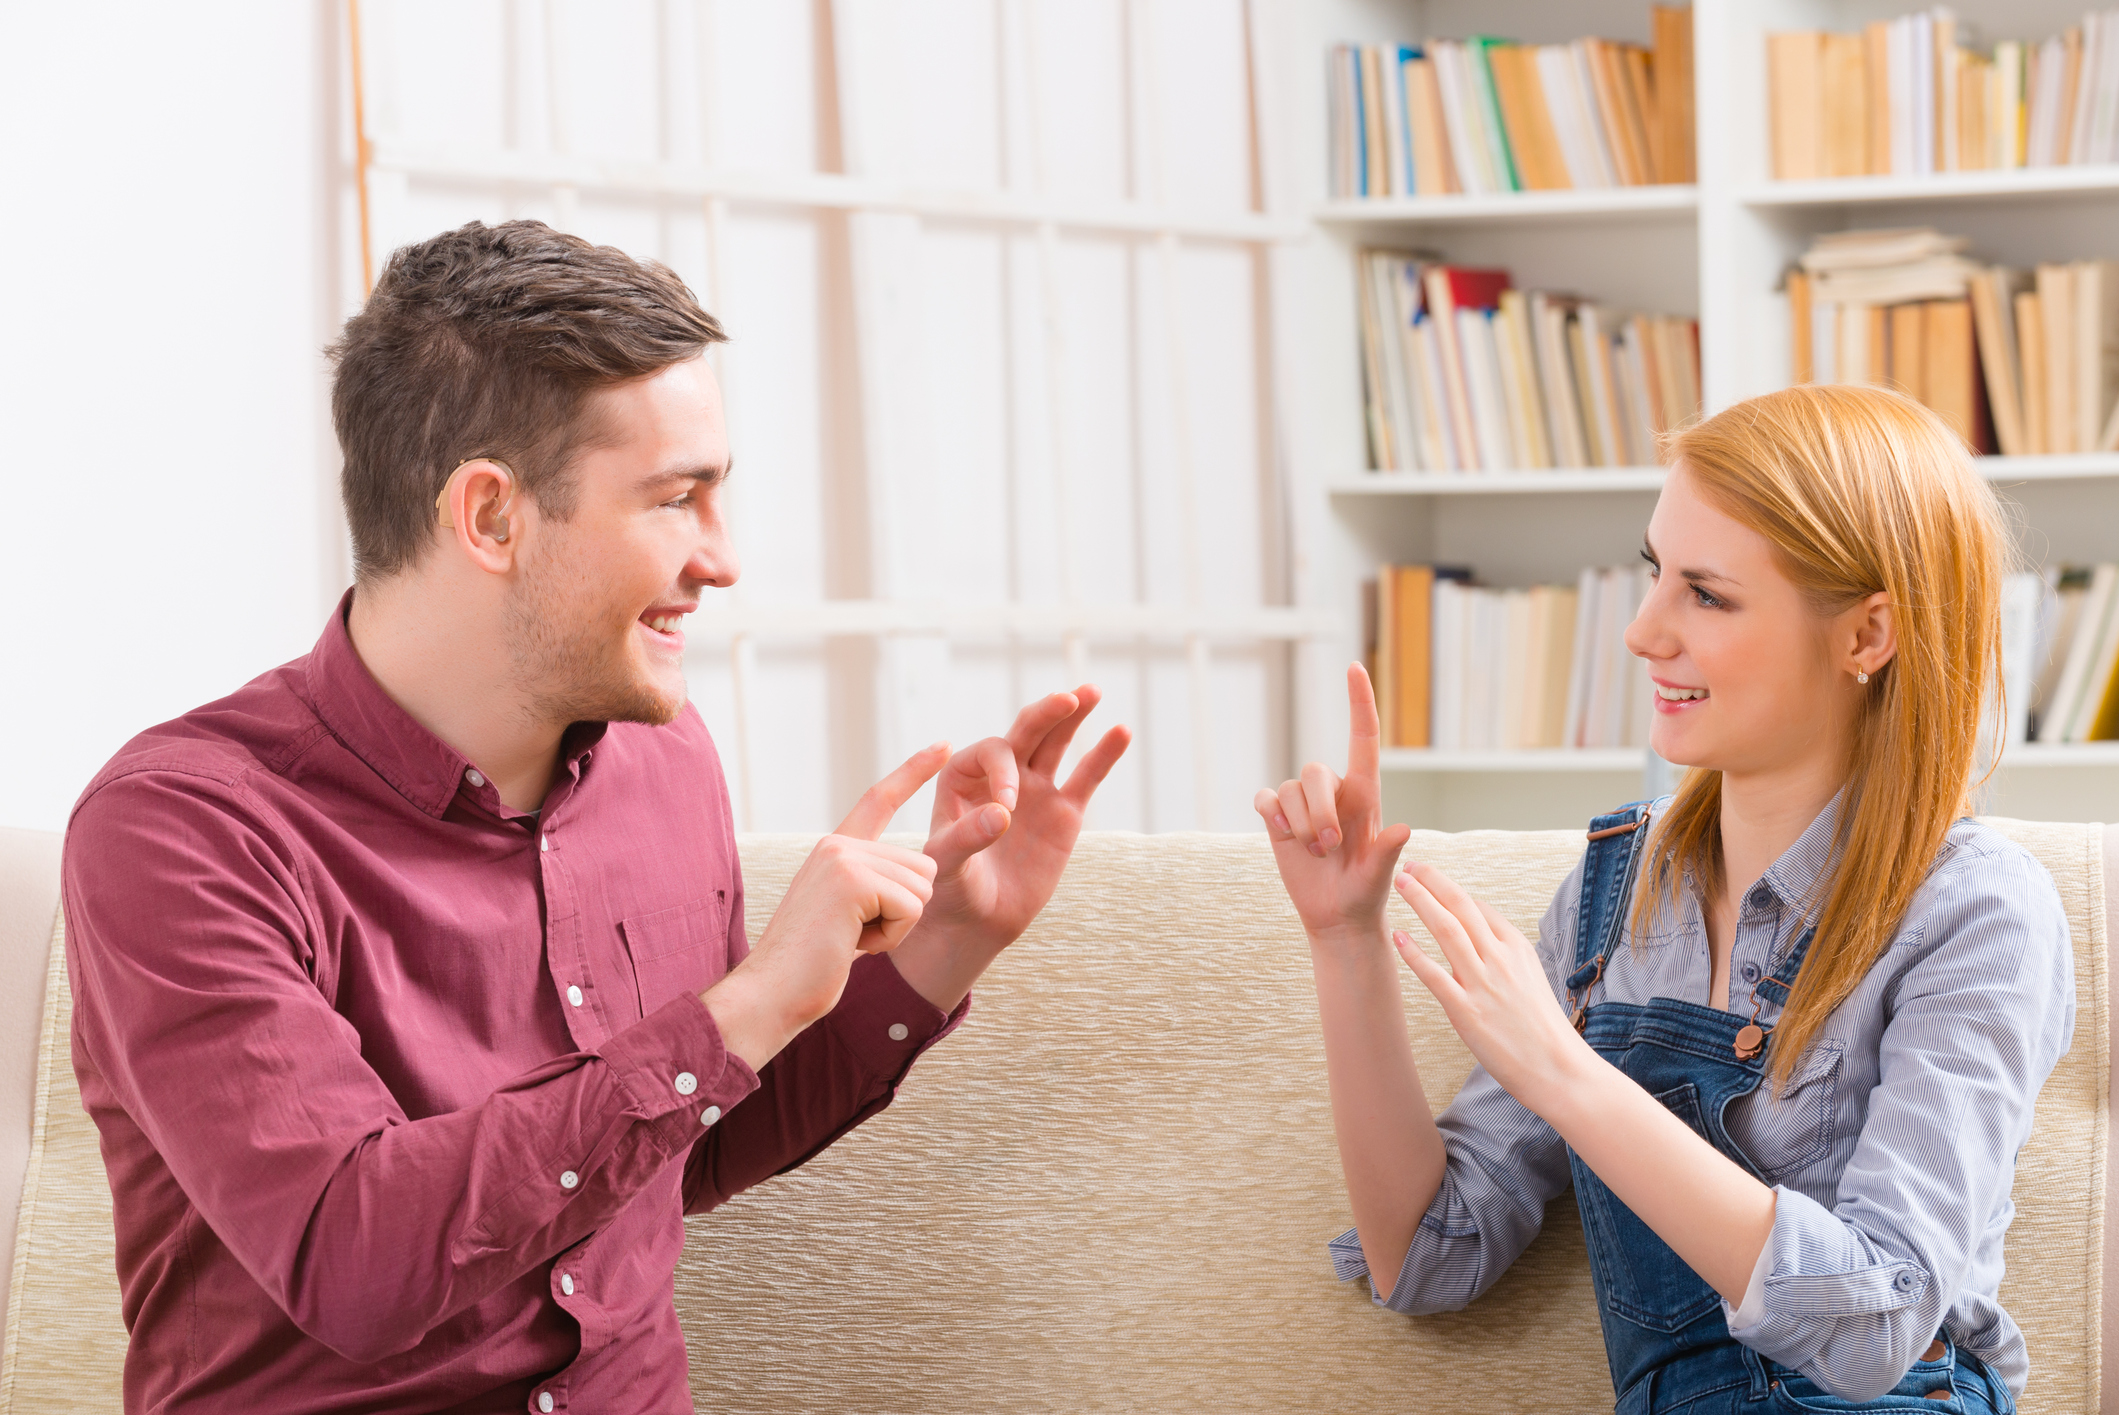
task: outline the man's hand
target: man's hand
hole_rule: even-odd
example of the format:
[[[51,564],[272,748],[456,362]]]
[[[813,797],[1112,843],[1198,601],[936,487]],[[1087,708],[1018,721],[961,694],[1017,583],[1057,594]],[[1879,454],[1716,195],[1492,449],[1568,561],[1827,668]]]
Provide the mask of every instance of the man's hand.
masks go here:
[[[1343,780],[1321,763],[1306,764],[1300,779],[1257,791],[1253,806],[1265,821],[1283,882],[1310,937],[1318,943],[1342,939],[1382,940],[1384,908],[1399,855],[1411,835],[1406,825],[1381,828],[1380,724],[1372,686],[1364,669],[1357,663],[1348,670],[1350,729],[1347,774]]]
[[[927,854],[877,840],[896,812],[949,759],[946,742],[921,751],[869,789],[834,833],[820,841],[803,863],[751,954],[703,996],[729,1048],[757,1070],[800,1032],[836,1006],[857,953],[896,949],[918,922],[933,892],[937,864]]]
[[[926,854],[937,866],[932,902],[893,960],[910,984],[944,1012],[953,1009],[996,955],[1022,933],[1051,897],[1079,834],[1088,801],[1131,742],[1128,728],[1114,726],[1080,759],[1063,786],[1056,779],[1067,748],[1102,694],[1087,684],[1072,693],[1055,693],[1023,709],[1006,736],[984,739],[952,757],[939,778]]]

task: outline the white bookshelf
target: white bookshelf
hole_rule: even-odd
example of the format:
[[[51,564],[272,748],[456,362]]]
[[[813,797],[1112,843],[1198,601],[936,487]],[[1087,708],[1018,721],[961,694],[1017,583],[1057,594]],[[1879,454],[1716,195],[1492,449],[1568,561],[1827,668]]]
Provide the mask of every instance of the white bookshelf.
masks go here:
[[[2013,265],[2119,254],[2119,166],[1782,183],[1770,180],[1764,34],[1798,27],[1850,30],[1915,9],[1910,0],[1694,0],[1698,185],[1476,197],[1327,200],[1325,54],[1333,42],[1410,42],[1480,33],[1549,44],[1591,34],[1648,43],[1648,0],[1275,0],[1278,159],[1308,201],[1314,236],[1286,256],[1301,271],[1291,455],[1301,603],[1342,626],[1304,649],[1297,707],[1302,755],[1340,761],[1344,750],[1343,664],[1359,654],[1359,586],[1384,561],[1470,564],[1489,585],[1571,583],[1582,566],[1631,561],[1663,478],[1658,468],[1473,474],[1367,472],[1353,255],[1363,245],[1403,245],[1471,264],[1508,266],[1521,288],[1569,290],[1638,312],[1695,315],[1701,320],[1702,379],[1709,411],[1786,383],[1789,336],[1779,276],[1817,233],[1875,225],[1932,225],[1973,238],[1975,255]],[[1396,749],[1384,754],[1386,809],[1420,828],[1567,827],[1642,793],[1647,753],[1632,748],[1596,751],[1450,752]],[[1981,471],[2013,506],[2025,565],[2119,558],[2119,455],[1982,459]],[[2011,747],[1987,789],[1986,809],[2027,818],[2119,819],[2119,743]],[[1982,37],[2040,39],[2078,21],[2080,6],[2039,0],[1967,0],[1952,7]]]

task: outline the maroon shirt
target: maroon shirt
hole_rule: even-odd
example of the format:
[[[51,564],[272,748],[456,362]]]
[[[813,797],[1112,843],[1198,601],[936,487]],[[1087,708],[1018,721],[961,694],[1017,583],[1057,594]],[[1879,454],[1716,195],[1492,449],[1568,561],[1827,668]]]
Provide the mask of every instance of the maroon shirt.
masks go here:
[[[690,707],[670,726],[577,724],[541,816],[510,810],[466,760],[413,721],[367,674],[344,628],[349,595],[312,653],[129,743],[88,787],[71,819],[63,866],[75,1068],[110,1176],[129,1350],[124,1381],[128,1411],[691,1411],[686,1356],[672,1298],[684,1219],[806,1159],[888,1102],[917,1055],[954,1025],[880,956],[860,959],[837,1009],[757,1073],[725,1049],[699,994],[747,954],[743,893],[725,784],[708,732]]]

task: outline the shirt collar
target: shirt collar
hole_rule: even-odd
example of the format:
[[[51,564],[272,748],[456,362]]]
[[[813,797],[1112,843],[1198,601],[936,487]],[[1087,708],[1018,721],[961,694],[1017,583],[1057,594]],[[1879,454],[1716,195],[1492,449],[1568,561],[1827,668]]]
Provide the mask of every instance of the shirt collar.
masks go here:
[[[1761,881],[1784,906],[1806,913],[1818,903],[1817,892],[1819,881],[1839,854],[1839,826],[1843,791],[1834,796],[1802,834],[1765,872]]]
[[[417,808],[436,818],[443,816],[466,782],[472,763],[419,723],[380,687],[352,644],[347,624],[355,589],[349,589],[336,607],[306,664],[311,708],[342,743]],[[565,766],[577,777],[591,748],[603,737],[607,723],[572,724],[561,741]],[[489,782],[475,789],[495,812],[503,811]]]

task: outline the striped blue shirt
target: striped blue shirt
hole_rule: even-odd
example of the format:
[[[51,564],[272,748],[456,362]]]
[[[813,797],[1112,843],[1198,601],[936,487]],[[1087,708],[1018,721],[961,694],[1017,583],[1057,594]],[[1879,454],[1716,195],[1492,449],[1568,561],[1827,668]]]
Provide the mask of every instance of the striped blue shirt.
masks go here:
[[[2016,1155],[2031,1133],[2036,1094],[2071,1041],[2075,1011],[2073,957],[2062,904],[2050,874],[2024,849],[1983,824],[1957,822],[1880,962],[1829,1019],[1783,1093],[1768,1084],[1730,1104],[1725,1127],[1776,1190],[1776,1218],[1763,1263],[1763,1310],[1745,1323],[1724,1306],[1737,1341],[1851,1399],[1890,1389],[1943,1326],[2022,1394],[2028,1366],[2023,1335],[1997,1300]],[[1395,1290],[1376,1299],[1396,1312],[1459,1310],[1492,1286],[1540,1229],[1546,1204],[1570,1187],[1566,1147],[1556,1132],[1477,1067],[1437,1122],[1448,1150],[1447,1176],[1419,1226]],[[1693,882],[1608,961],[1600,997],[1638,1004],[1658,995],[1750,1013],[1752,990],[1797,938],[1834,847],[1835,802],[1741,900],[1726,999],[1710,999],[1712,958]],[[1574,954],[1582,872],[1578,864],[1541,920],[1538,947],[1558,1001]],[[1329,1245],[1342,1280],[1368,1272],[1352,1230]]]

